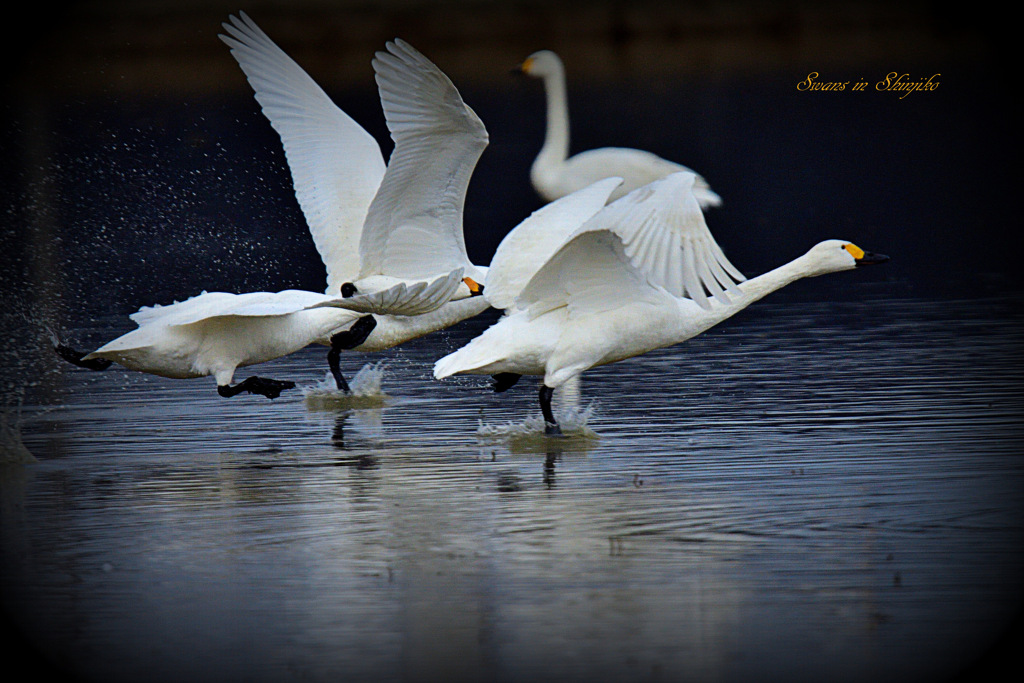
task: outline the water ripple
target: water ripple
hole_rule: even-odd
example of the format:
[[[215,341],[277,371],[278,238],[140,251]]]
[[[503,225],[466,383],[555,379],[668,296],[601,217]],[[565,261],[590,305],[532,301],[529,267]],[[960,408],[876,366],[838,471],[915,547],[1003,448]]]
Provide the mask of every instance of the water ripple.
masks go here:
[[[989,633],[1019,605],[1024,471],[1021,421],[1024,318],[1014,302],[765,305],[683,345],[586,373],[577,389],[555,397],[558,410],[579,417],[580,429],[561,439],[541,435],[533,378],[499,396],[480,377],[435,383],[428,374],[432,360],[481,331],[480,319],[389,353],[343,356],[343,369],[380,368],[374,403],[308,400],[327,375],[323,349],[310,349],[265,365],[260,374],[294,379],[306,388],[271,402],[260,397],[219,398],[211,380],[175,381],[122,372],[91,373],[58,366],[26,384],[15,433],[39,462],[0,468],[3,503],[3,575],[10,606],[27,632],[85,672],[113,680],[133,680],[157,663],[170,679],[328,679],[339,670],[374,680],[401,680],[444,661],[459,661],[478,679],[605,673],[635,680],[638,662],[671,678],[749,680],[767,672],[792,673],[783,644],[826,637],[837,649],[808,659],[829,678],[852,666],[872,680],[886,680],[887,662],[901,661],[904,674],[936,660],[963,661],[964,624]],[[75,332],[81,338],[102,338],[103,327]]]

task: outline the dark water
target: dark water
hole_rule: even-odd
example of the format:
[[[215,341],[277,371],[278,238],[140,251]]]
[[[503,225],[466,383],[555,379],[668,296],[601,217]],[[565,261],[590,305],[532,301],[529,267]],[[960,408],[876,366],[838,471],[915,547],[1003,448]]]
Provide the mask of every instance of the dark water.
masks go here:
[[[113,370],[98,374],[62,366],[26,393],[19,436],[38,463],[2,467],[4,603],[36,647],[54,662],[101,680],[458,680],[885,681],[944,680],[982,655],[1020,611],[1024,497],[1022,309],[1013,300],[874,301],[854,285],[846,302],[760,304],[690,343],[587,373],[577,391],[558,398],[572,432],[560,440],[539,434],[533,381],[496,396],[481,377],[438,383],[429,376],[430,362],[483,328],[490,314],[388,353],[345,357],[347,373],[383,361],[382,393],[353,404],[314,404],[298,390],[271,403],[261,397],[218,398],[212,380],[173,381]],[[322,349],[311,349],[261,367],[261,373],[315,387],[326,375]],[[76,330],[81,339],[103,338],[122,321]]]

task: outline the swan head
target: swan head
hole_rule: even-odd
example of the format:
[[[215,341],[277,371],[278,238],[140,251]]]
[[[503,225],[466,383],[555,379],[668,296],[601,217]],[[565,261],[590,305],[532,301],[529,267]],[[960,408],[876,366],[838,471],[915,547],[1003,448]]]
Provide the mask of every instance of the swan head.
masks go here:
[[[809,277],[847,270],[863,266],[882,263],[889,260],[889,256],[865,251],[850,241],[833,239],[821,242],[810,249],[804,257],[806,270]]]
[[[535,77],[542,78],[563,72],[563,65],[561,60],[556,53],[549,50],[541,50],[529,55],[519,67],[515,71]]]
[[[453,299],[460,299],[483,295],[484,291],[484,285],[469,277],[464,277],[461,282]]]

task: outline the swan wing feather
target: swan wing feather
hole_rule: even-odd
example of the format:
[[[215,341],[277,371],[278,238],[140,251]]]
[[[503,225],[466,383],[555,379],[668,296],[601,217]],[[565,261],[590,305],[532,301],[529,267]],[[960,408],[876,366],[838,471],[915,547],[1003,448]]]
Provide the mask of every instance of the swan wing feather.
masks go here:
[[[463,231],[463,209],[470,176],[488,142],[487,132],[479,117],[464,103],[457,89],[444,73],[425,57],[404,41],[397,39],[386,44],[386,51],[377,51],[373,64],[387,124],[395,145],[379,190],[370,205],[360,244],[361,268],[360,277],[383,274],[409,279],[423,279],[464,266],[470,277],[478,275],[467,257]]]
[[[231,316],[242,316],[265,317],[286,315],[312,307],[316,303],[331,298],[324,294],[300,290],[285,290],[280,292],[252,292],[240,294],[221,292],[205,292],[185,300],[168,305],[157,305],[143,308],[129,317],[141,327],[174,326],[189,325],[216,317]]]
[[[400,282],[390,287],[369,293],[361,293],[345,298],[334,297],[314,303],[310,308],[320,308],[327,307],[340,308],[366,314],[415,316],[428,313],[441,307],[454,296],[462,281],[463,269],[459,268],[432,281],[422,281],[410,283]]]
[[[672,296],[663,288],[652,282],[648,275],[635,265],[627,253],[626,246],[620,236],[609,230],[594,230],[577,234],[558,250],[538,271],[525,287],[517,301],[517,308],[526,311],[531,319],[562,307],[567,307],[569,321],[583,316],[607,313],[624,305],[644,301],[660,306],[672,302]]]
[[[222,314],[249,317],[268,317],[288,315],[307,309],[316,303],[330,297],[326,294],[301,290],[285,290],[280,292],[268,293],[261,297],[255,297],[251,300],[241,301],[229,311]],[[238,295],[243,298],[249,295]]]
[[[493,307],[501,309],[513,308],[516,298],[529,280],[557,249],[585,222],[603,207],[611,194],[623,181],[619,178],[606,178],[552,202],[534,212],[507,234],[497,248],[488,269],[484,296]]]
[[[695,175],[681,171],[646,185],[614,201],[584,224],[578,231],[611,230],[621,238],[630,261],[650,278],[652,282],[677,297],[688,297],[706,309],[710,307],[709,295],[725,303],[729,302],[729,295],[737,292],[736,283],[746,279],[727,259],[708,228],[700,207],[692,191]]]
[[[385,163],[378,142],[335,104],[317,83],[243,12],[222,24],[228,35],[221,35],[255,91],[255,97],[272,126],[279,133],[292,177],[296,197],[328,275],[328,291],[337,291],[342,283],[356,278],[359,270],[359,241],[367,211],[385,173]]]

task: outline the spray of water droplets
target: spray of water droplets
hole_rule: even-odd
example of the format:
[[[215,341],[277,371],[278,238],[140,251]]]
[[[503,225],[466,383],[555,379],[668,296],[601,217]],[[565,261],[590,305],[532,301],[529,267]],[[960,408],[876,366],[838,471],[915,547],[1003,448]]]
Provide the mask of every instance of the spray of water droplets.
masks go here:
[[[538,435],[545,436],[545,422],[540,415],[536,414],[519,421],[496,424],[479,421],[477,435],[484,438],[500,440],[525,436]],[[577,437],[595,438],[599,437],[587,424],[596,413],[597,407],[596,402],[592,402],[583,407],[572,405],[559,408],[554,411],[563,435]]]
[[[383,383],[386,375],[384,361],[364,365],[349,381],[350,393],[339,391],[330,372],[326,372],[323,380],[313,385],[300,387],[307,405],[310,409],[330,410],[345,407],[378,407],[384,405],[388,397],[383,388]]]

